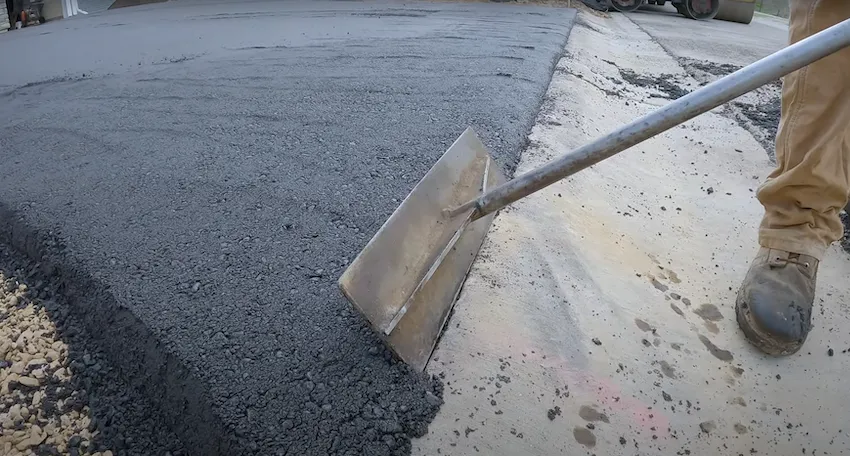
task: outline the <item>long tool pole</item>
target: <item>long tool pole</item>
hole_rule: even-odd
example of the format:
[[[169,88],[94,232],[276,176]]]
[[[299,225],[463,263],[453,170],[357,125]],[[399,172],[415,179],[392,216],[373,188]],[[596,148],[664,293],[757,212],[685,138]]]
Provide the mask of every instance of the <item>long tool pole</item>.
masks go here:
[[[676,100],[657,110],[640,118],[625,126],[521,176],[488,191],[478,198],[452,210],[454,214],[465,212],[472,207],[476,208],[475,219],[496,211],[526,196],[612,156],[628,148],[794,71],[829,55],[850,45],[850,18],[783,49]]]

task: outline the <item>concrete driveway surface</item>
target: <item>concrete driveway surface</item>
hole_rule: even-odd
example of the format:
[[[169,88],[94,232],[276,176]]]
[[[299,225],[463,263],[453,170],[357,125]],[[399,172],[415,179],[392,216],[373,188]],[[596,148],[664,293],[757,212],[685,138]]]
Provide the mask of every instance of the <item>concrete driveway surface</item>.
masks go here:
[[[337,291],[335,282],[342,270],[449,144],[470,124],[480,133],[505,171],[513,171],[571,27],[573,10],[488,4],[368,2],[174,2],[89,15],[0,35],[0,53],[5,59],[0,88],[0,237],[40,263],[44,274],[59,279],[73,311],[105,348],[111,360],[152,405],[150,412],[182,439],[182,452],[200,455],[230,454],[404,454],[410,450],[409,437],[423,434],[442,401],[440,384],[398,365]],[[113,431],[105,442],[123,454],[165,454],[171,448]]]
[[[425,437],[414,441],[414,454],[470,455],[564,454],[571,455],[836,455],[850,452],[847,422],[850,401],[845,385],[850,366],[850,297],[847,290],[850,256],[837,245],[830,249],[819,271],[813,330],[801,352],[781,360],[760,354],[743,339],[734,317],[735,294],[757,248],[756,233],[762,211],[753,193],[772,168],[766,149],[750,130],[762,127],[723,106],[524,199],[503,211],[495,220],[428,370],[443,380],[445,402]],[[603,18],[581,12],[552,80],[517,173],[525,172],[643,115],[725,71],[784,44],[783,34],[762,34],[767,26],[694,21],[644,12]],[[678,54],[664,37],[708,35],[719,29],[728,31]],[[718,50],[740,47],[749,49],[749,57],[726,59]],[[758,50],[744,44],[761,40]]]

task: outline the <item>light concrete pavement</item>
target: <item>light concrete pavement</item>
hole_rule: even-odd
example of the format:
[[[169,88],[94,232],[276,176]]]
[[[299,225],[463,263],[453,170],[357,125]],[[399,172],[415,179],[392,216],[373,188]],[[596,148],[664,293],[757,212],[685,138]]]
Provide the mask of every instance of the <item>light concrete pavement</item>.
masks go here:
[[[668,5],[664,7],[650,6],[632,13],[628,17],[668,52],[676,57],[706,60],[718,63],[742,66],[750,63],[782,48],[787,40],[787,21],[779,18],[756,16],[751,24],[743,24],[717,20],[701,22],[695,22],[678,14],[672,6]]]
[[[734,320],[734,295],[756,249],[756,227],[762,211],[753,193],[771,167],[761,143],[719,108],[515,204],[497,217],[428,370],[445,381],[445,403],[425,438],[414,441],[414,454],[566,454],[633,455],[844,454],[850,446],[846,422],[850,401],[843,384],[850,367],[847,277],[850,272],[850,258],[836,247],[829,252],[820,271],[813,332],[801,353],[784,359],[765,358],[744,340]],[[516,173],[525,172],[669,101],[657,88],[639,82],[634,74],[692,89],[700,84],[652,35],[713,35],[716,46],[692,47],[693,59],[742,64],[769,51],[769,43],[733,60],[718,49],[740,47],[739,35],[757,38],[768,29],[741,26],[738,35],[716,32],[731,25],[680,20],[661,16],[616,14],[607,19],[582,14],[575,25]]]
[[[701,84],[707,83],[783,48],[787,42],[788,25],[786,19],[758,14],[750,25],[721,21],[695,22],[677,14],[672,6],[663,7],[652,6],[640,10],[628,16],[637,26],[657,43],[685,69],[688,74]],[[723,108],[723,114],[732,119],[756,138],[772,159],[774,154],[774,141],[780,113],[779,93],[781,85],[778,81],[744,96]]]

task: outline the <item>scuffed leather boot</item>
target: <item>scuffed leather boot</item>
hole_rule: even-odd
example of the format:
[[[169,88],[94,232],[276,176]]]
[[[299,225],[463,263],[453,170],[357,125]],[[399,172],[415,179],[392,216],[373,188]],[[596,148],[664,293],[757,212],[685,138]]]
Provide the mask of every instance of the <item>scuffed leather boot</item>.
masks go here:
[[[736,314],[739,325],[750,342],[765,353],[776,356],[793,354],[801,348],[811,328],[811,319],[815,290],[818,260],[809,256],[773,249],[761,248],[753,262],[738,292],[736,304]]]

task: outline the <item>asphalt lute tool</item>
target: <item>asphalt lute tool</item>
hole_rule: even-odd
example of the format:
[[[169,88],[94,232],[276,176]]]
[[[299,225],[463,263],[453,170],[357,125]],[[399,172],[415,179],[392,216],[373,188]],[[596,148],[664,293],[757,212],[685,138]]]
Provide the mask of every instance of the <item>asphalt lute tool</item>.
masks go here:
[[[404,362],[419,370],[424,369],[496,212],[507,205],[716,107],[850,45],[850,20],[846,20],[703,87],[594,141],[508,182],[472,129],[467,128],[416,186],[340,277],[339,286],[346,297]]]

